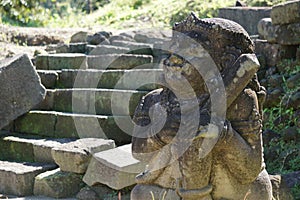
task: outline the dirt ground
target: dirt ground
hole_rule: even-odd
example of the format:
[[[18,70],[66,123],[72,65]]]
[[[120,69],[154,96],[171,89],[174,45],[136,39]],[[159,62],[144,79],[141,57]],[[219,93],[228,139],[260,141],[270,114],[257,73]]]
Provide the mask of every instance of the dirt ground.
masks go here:
[[[103,30],[98,27],[91,30],[80,28],[39,28],[17,27],[9,26],[0,24],[0,60],[15,55],[22,53],[27,53],[31,59],[34,55],[35,51],[43,52],[49,43],[67,43],[70,39],[73,34],[80,31],[84,31],[93,32]]]

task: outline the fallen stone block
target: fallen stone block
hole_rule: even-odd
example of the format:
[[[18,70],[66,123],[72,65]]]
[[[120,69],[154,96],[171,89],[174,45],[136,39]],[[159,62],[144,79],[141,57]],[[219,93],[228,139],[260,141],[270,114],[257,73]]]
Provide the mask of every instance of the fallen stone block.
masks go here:
[[[86,173],[83,178],[83,181],[90,186],[92,186],[98,183],[104,184],[114,189],[119,190],[128,186],[135,184],[135,176],[139,173],[144,170],[146,164],[144,164],[132,157],[131,150],[131,144],[127,145],[121,146],[120,147],[105,151],[94,154],[89,165]]]
[[[83,138],[72,142],[66,143],[52,149],[51,153],[55,161],[60,167],[61,171],[72,172],[81,174],[85,173],[90,160],[92,156],[92,154],[110,149],[115,148],[115,144],[113,140],[107,140],[96,138]]]
[[[121,47],[109,45],[88,45],[87,48],[87,53],[90,55],[95,55],[112,54],[125,54],[131,51],[130,50],[130,49],[126,47]]]
[[[229,7],[227,8],[223,8],[219,9],[219,12],[218,17],[228,19],[236,22],[240,24],[249,34],[250,35],[254,35],[258,33],[257,26],[258,22],[263,18],[270,17],[271,7]]]
[[[290,24],[284,25],[279,25],[275,26],[275,36],[276,40],[279,44],[286,45],[299,45],[300,43],[300,24],[299,22],[297,23]]]
[[[74,139],[68,138],[58,138],[53,139],[49,138],[50,139],[42,139],[34,140],[33,142],[34,158],[35,162],[44,163],[51,163],[55,164],[55,161],[51,153],[51,151],[52,149],[60,146],[61,145],[74,141]]]
[[[65,198],[75,196],[80,190],[83,185],[82,180],[82,175],[70,172],[65,172],[61,171],[59,168],[54,170],[42,173],[35,177],[34,186],[34,195],[41,195],[56,198]]]
[[[130,53],[135,54],[141,54],[152,55],[153,44],[142,43],[127,41],[122,41],[114,40],[111,44],[115,46],[126,47],[130,49]]]
[[[8,194],[12,195],[21,196],[33,195],[34,182],[34,178],[39,174],[48,170],[54,169],[55,165],[48,164],[28,163],[18,163],[14,162],[0,161],[0,193]]]
[[[87,37],[88,33],[89,32],[84,31],[80,31],[76,33],[71,36],[70,43],[73,43],[86,42]]]
[[[0,117],[0,128],[1,128],[9,124],[9,122],[15,119],[23,114],[27,112],[36,105],[42,101],[45,95],[45,88],[41,84],[40,79],[29,58],[26,54],[22,54],[9,59],[5,59],[0,62]]]
[[[135,67],[144,68],[145,68],[145,64],[152,63],[154,58],[150,55],[143,55],[123,54],[107,54],[105,55],[92,55],[87,57],[87,64],[89,69],[130,69]]]
[[[36,68],[38,69],[47,70],[51,70],[70,69],[77,69],[81,68],[82,69],[86,69],[86,56],[85,54],[75,53],[62,53],[60,54],[59,54],[40,55],[36,57]]]
[[[300,1],[298,0],[293,0],[295,1],[290,1],[279,4],[272,7],[271,14],[272,21],[274,25],[281,25],[285,24],[296,23],[300,21],[300,11],[299,13],[300,7]]]

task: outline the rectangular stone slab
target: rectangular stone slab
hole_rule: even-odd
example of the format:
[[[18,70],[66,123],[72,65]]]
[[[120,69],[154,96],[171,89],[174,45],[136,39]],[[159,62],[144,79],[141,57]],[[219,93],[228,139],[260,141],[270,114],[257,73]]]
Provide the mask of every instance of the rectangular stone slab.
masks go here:
[[[132,131],[132,124],[128,123],[127,117],[121,116],[90,115],[84,114],[77,114],[60,112],[52,111],[31,111],[20,118],[16,119],[14,123],[15,126],[14,131],[22,133],[31,134],[42,136],[60,138],[87,138],[91,137],[95,138],[114,139],[117,145],[129,143],[131,140],[131,136],[126,133],[117,126],[116,121],[117,120],[126,125],[124,125],[130,134]]]
[[[258,33],[257,29],[257,25],[260,19],[267,17],[270,17],[271,7],[230,7],[226,8],[223,8],[219,9],[219,12],[218,17],[228,19],[236,22],[240,24],[249,34],[250,35],[254,35]]]
[[[12,195],[23,196],[32,195],[33,193],[34,180],[35,176],[39,174],[48,170],[56,168],[55,167],[55,165],[48,164],[26,163],[18,163],[14,162],[0,161],[0,193],[3,193]]]
[[[72,197],[76,195],[80,190],[83,185],[82,179],[82,175],[70,172],[63,172],[58,168],[53,170],[42,173],[35,177],[34,188],[34,194],[37,195],[42,195],[55,198],[63,198]]]
[[[26,54],[22,54],[9,59],[1,60],[0,63],[0,121],[0,128],[1,128],[9,124],[9,122],[15,119],[28,111],[43,100],[45,93],[45,89],[42,85],[39,77],[33,65],[29,58]]]
[[[114,113],[114,115],[132,115],[136,107],[142,96],[146,94],[146,92],[140,91],[128,90],[106,89],[58,89],[54,91],[53,110],[63,112],[86,114],[111,115]],[[112,105],[112,104],[114,109],[112,112]]]
[[[95,55],[112,54],[124,54],[130,52],[130,49],[125,47],[121,47],[110,45],[87,45],[87,53],[90,55]]]
[[[120,70],[100,70],[91,69],[87,70],[61,70],[58,74],[59,76],[58,81],[57,88],[96,88],[119,89],[126,89],[149,90],[153,90],[157,88],[157,84],[161,79],[162,73],[163,73],[162,69],[142,69]],[[145,85],[147,82],[148,79],[149,84]]]
[[[89,165],[86,173],[84,177],[83,176],[83,181],[90,186],[94,185],[98,183],[104,184],[114,189],[119,190],[128,186],[135,184],[135,176],[139,173],[144,170],[145,166],[144,164],[132,157],[131,150],[131,144],[127,145],[121,146],[117,148],[101,152],[94,154],[92,159]]]
[[[129,48],[132,54],[139,54],[152,55],[153,44],[141,43],[128,41],[116,40],[115,40],[111,42],[112,44],[113,45],[122,47],[126,47]]]
[[[51,153],[55,161],[60,167],[61,171],[72,172],[81,174],[85,173],[86,170],[91,158],[92,154],[110,149],[114,148],[115,144],[113,140],[108,140],[97,138],[83,138],[75,141],[69,142],[56,147],[51,150]]]
[[[149,68],[149,67],[148,63],[152,63],[154,58],[150,55],[144,55],[124,54],[107,54],[105,55],[93,55],[87,56],[87,65],[89,69],[130,69],[135,67],[142,68]]]
[[[75,53],[62,53],[58,54],[40,55],[36,57],[36,67],[37,69],[46,70],[51,70],[70,69],[86,69],[86,56],[85,54]]]
[[[275,25],[280,25],[285,24],[296,23],[300,21],[300,1],[296,0],[292,1],[286,2],[273,6],[271,12],[272,23]]]
[[[11,133],[0,132],[4,135],[0,140],[0,146],[2,146],[0,153],[0,160],[5,160],[19,162],[32,162],[45,163],[49,163],[56,164],[51,154],[51,149],[60,146],[61,144],[68,143],[74,141],[74,139],[63,138],[59,139],[51,138],[44,139],[37,136]]]

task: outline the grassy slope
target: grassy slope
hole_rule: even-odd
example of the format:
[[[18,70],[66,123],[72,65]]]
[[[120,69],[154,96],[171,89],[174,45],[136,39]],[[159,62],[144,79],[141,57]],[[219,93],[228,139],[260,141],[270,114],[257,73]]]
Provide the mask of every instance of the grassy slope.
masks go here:
[[[80,13],[75,14],[72,10],[66,11],[70,13],[62,20],[59,18],[54,17],[50,18],[46,24],[49,27],[92,27],[97,26],[108,27],[116,29],[138,28],[163,27],[168,27],[175,22],[184,19],[187,14],[192,11],[196,12],[200,17],[211,17],[217,15],[217,9],[221,7],[232,6],[235,4],[235,0],[209,0],[211,1],[203,0],[190,1],[184,0],[180,1],[176,0],[111,0],[111,2],[100,8],[95,12],[88,15]]]

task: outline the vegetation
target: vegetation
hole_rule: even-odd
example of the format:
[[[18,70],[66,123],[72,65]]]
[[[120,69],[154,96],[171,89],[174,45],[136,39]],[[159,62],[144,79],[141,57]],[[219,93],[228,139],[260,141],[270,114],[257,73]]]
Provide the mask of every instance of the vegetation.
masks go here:
[[[185,0],[181,1],[173,0],[156,0],[152,1],[148,0],[65,0],[67,1],[59,0],[0,0],[1,21],[6,24],[22,26],[35,26],[58,27],[89,27],[98,25],[121,29],[140,26],[143,27],[168,27],[177,21],[182,21],[189,12],[194,11],[201,17],[209,17],[216,16],[218,8],[235,5],[235,0]],[[252,6],[270,6],[286,0],[244,0],[245,3]]]
[[[267,130],[267,129],[271,130],[275,133],[269,143],[265,143],[265,154],[265,158],[268,172],[271,174],[284,174],[300,170],[300,152],[299,147],[300,131],[299,127],[300,119],[299,106],[297,110],[286,103],[295,92],[299,91],[300,87],[300,82],[292,87],[288,85],[286,80],[290,77],[296,74],[300,74],[300,65],[299,61],[287,60],[283,60],[276,66],[285,70],[279,74],[283,77],[283,85],[284,95],[279,104],[271,108],[264,109],[264,115],[266,116],[266,120],[264,122],[264,129]],[[292,190],[293,195],[297,200],[300,196],[300,185],[296,185]],[[292,129],[297,130],[292,133],[287,131]]]

